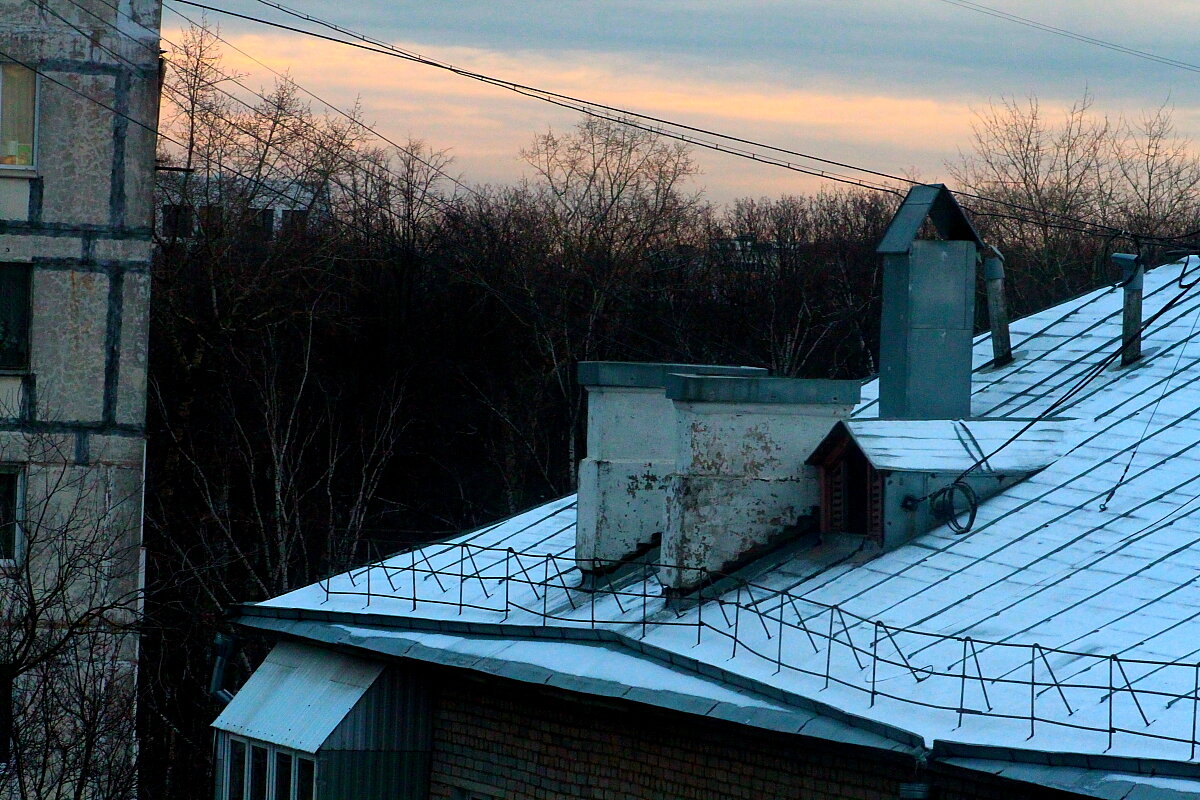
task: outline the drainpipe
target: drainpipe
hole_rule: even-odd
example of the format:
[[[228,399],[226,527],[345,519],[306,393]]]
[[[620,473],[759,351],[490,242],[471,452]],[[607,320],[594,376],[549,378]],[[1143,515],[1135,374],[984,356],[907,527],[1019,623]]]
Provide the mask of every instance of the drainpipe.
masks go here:
[[[1112,256],[1114,262],[1122,267],[1123,308],[1121,366],[1129,366],[1141,358],[1142,299],[1143,291],[1144,265],[1139,255],[1117,253]]]
[[[226,668],[236,649],[236,642],[233,637],[219,632],[215,637],[212,649],[214,657],[212,674],[209,689],[209,695],[223,705],[228,705],[235,695],[224,687]]]
[[[993,367],[1002,367],[1013,361],[1006,304],[1004,281],[1004,266],[1003,257],[996,248],[990,247],[991,253],[984,258],[983,269],[986,289],[988,310],[993,352]]]

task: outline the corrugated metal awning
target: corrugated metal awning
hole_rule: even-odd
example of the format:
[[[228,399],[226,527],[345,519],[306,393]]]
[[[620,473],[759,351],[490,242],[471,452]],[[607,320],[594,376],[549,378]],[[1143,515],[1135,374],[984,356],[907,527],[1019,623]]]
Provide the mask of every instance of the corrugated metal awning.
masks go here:
[[[328,650],[282,641],[271,652],[212,725],[217,729],[309,753],[317,751],[381,673],[383,665]]]

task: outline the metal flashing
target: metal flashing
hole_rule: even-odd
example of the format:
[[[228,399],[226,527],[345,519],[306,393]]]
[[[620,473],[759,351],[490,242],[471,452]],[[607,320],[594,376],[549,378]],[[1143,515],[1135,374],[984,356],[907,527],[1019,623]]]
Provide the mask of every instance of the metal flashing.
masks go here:
[[[669,399],[685,402],[802,405],[857,405],[861,399],[861,381],[853,380],[806,379],[775,377],[747,377],[706,375],[694,373],[677,373],[666,376],[666,394]]]
[[[968,241],[983,249],[985,245],[952,193],[943,184],[913,185],[891,221],[875,253],[883,255],[908,253],[926,219],[931,221],[942,238],[951,241]]]
[[[639,362],[584,361],[577,364],[577,378],[580,385],[589,387],[664,388],[667,376],[673,373],[684,373],[700,375],[717,375],[746,377],[769,376],[769,370],[760,367]]]
[[[754,717],[759,726],[791,733],[793,725],[802,723],[805,735],[832,741],[852,742],[883,750],[914,754],[923,749],[923,738],[913,733],[843,712],[814,700],[766,686],[758,693],[750,680],[729,675],[717,667],[643,647],[640,655],[623,645],[623,636],[605,637],[604,642],[537,640],[510,629],[504,637],[426,633],[395,628],[366,628],[361,623],[338,625],[275,614],[248,614],[237,619],[241,625],[291,636],[396,657],[405,657],[599,696],[623,697],[631,690],[630,681],[657,671],[674,675],[660,685],[641,686],[646,702],[686,713],[696,713],[694,704],[699,697],[716,705],[707,715],[739,723],[746,708],[769,708],[790,718],[787,726],[766,723],[781,717]],[[528,663],[539,647],[554,667]],[[707,686],[702,694],[678,691],[681,683],[695,689]],[[251,612],[260,606],[241,607],[242,612]],[[567,652],[579,652],[568,658],[561,657]],[[605,652],[601,658],[595,652],[598,647]]]

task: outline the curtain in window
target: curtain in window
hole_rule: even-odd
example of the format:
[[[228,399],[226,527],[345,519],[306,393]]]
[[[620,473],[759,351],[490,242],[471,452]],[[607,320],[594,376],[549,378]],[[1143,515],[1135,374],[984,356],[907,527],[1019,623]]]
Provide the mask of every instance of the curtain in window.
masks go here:
[[[32,166],[34,162],[35,73],[23,67],[9,64],[0,68],[0,165],[19,166]]]

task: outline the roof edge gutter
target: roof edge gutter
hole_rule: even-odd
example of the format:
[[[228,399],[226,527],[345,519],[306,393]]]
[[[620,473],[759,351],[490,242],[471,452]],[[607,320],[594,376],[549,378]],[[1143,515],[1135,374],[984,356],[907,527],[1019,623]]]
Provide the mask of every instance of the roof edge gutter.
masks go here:
[[[337,612],[241,604],[232,608],[234,623],[250,627],[288,633],[283,626],[253,623],[249,619],[350,624],[419,632],[450,633],[470,638],[495,637],[514,639],[611,643],[664,664],[762,696],[768,699],[819,715],[894,742],[912,755],[922,757],[927,753],[924,737],[914,732],[851,713],[801,694],[797,694],[648,643],[612,630],[559,628],[542,626],[404,618],[364,612]],[[344,637],[331,638],[328,643],[344,643]]]

